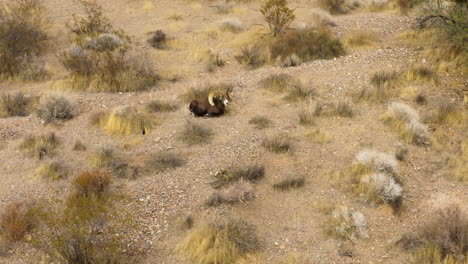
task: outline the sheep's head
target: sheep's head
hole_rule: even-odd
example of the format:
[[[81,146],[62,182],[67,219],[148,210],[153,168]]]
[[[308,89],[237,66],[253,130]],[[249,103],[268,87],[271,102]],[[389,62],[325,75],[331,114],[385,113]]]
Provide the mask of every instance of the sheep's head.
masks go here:
[[[231,100],[231,94],[232,88],[227,88],[225,92],[226,93],[216,92],[211,92],[208,97],[208,98],[210,105],[215,106],[215,101],[218,101],[224,105],[228,105]]]

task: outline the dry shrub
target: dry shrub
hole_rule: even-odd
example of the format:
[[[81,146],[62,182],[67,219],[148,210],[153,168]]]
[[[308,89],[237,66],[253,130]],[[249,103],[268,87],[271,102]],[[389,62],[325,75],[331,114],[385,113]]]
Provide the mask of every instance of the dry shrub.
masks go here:
[[[261,14],[263,15],[264,19],[268,26],[273,37],[275,37],[286,29],[291,22],[295,19],[294,10],[288,8],[286,0],[267,0],[262,6],[260,10]]]
[[[211,138],[213,134],[210,129],[192,121],[187,121],[179,136],[180,140],[181,140],[189,145],[193,145],[202,144],[208,142]]]
[[[66,24],[69,30],[78,36],[98,35],[102,33],[107,33],[113,30],[112,26],[108,20],[103,14],[102,7],[94,1],[78,0],[81,5],[84,16],[76,14],[73,15],[73,19]]]
[[[240,179],[226,187],[216,191],[210,196],[206,202],[207,206],[217,206],[223,203],[232,204],[239,203],[247,201],[254,199],[254,192],[252,184],[242,179]]]
[[[184,240],[180,242],[176,249],[183,254],[194,263],[208,263],[229,264],[234,263],[240,257],[246,254],[258,251],[260,242],[256,234],[256,228],[247,222],[240,220],[230,220],[219,223],[213,223],[195,229],[188,234]]]
[[[330,137],[326,134],[320,131],[320,129],[315,129],[311,131],[307,133],[306,133],[305,137],[311,141],[315,143],[321,144],[325,144],[331,142],[331,141]]]
[[[333,106],[330,113],[333,116],[337,116],[342,117],[349,118],[353,117],[354,113],[352,108],[349,103],[342,101],[341,101],[337,103],[333,105]]]
[[[278,153],[286,153],[291,151],[292,147],[292,145],[290,139],[284,135],[278,135],[273,137],[269,138],[263,140],[262,145],[264,148],[271,152]]]
[[[72,149],[74,150],[72,151],[85,151],[87,149],[86,146],[87,145],[83,145],[85,144],[79,140],[76,140],[74,144]]]
[[[379,40],[376,35],[367,31],[361,30],[357,30],[347,34],[344,38],[344,43],[347,47],[354,48],[360,48],[371,47],[376,46],[379,42]]]
[[[268,118],[263,116],[256,116],[249,120],[249,124],[255,125],[254,126],[255,128],[260,130],[263,129],[267,128],[271,126],[273,122]]]
[[[109,173],[96,170],[94,171],[86,171],[82,172],[75,176],[72,182],[75,190],[69,198],[69,202],[71,203],[80,199],[80,198],[95,197],[103,198],[107,193],[110,187],[112,179],[111,175]]]
[[[150,114],[143,112],[136,108],[130,107],[125,107],[120,109],[116,109],[110,112],[101,113],[93,117],[91,121],[94,125],[96,125],[104,129],[107,134],[114,135],[121,135],[125,136],[134,135],[145,135],[150,134],[156,123],[155,118]]]
[[[251,182],[255,182],[263,178],[265,174],[265,167],[261,165],[256,164],[252,164],[245,167],[234,167],[226,171],[222,171],[215,174],[215,180],[210,183],[214,188],[218,189],[224,187],[241,179],[247,181]]]
[[[226,18],[221,21],[220,26],[222,30],[229,31],[235,33],[242,31],[242,24],[240,20],[236,18]]]
[[[261,66],[266,63],[266,60],[262,50],[259,45],[255,45],[251,46],[244,46],[241,50],[241,54],[234,56],[238,63],[239,63],[253,69]]]
[[[282,73],[280,74],[272,74],[260,81],[260,84],[263,89],[265,89],[276,92],[286,92],[295,80],[291,75]]]
[[[185,164],[185,160],[179,155],[173,153],[167,152],[161,152],[152,157],[146,162],[148,167],[152,170],[159,172],[180,167],[184,165]]]
[[[447,98],[441,98],[437,99],[434,112],[431,117],[431,121],[438,124],[454,124],[461,123],[465,122],[466,117],[462,110],[457,107],[456,103]]]
[[[0,48],[0,79],[13,78],[18,77],[25,80],[39,80],[44,78],[47,74],[44,68],[44,63],[38,59],[44,52],[47,46],[48,38],[47,34],[45,30],[46,22],[43,8],[39,0],[19,0],[11,4],[0,6],[0,13]]]
[[[375,86],[376,87],[388,88],[392,88],[396,85],[398,84],[399,78],[400,76],[398,72],[394,71],[382,71],[374,73],[370,80],[371,84]]]
[[[371,88],[365,87],[356,95],[356,100],[365,100],[375,102],[384,102],[395,93],[395,88],[400,82],[400,73],[393,71],[381,71],[373,74],[370,80]]]
[[[18,92],[14,94],[10,94],[6,93],[0,95],[0,118],[16,116],[27,116],[31,109],[33,101],[31,97],[27,97],[22,92]]]
[[[220,92],[224,93],[226,91],[230,89],[232,89],[233,85],[228,83],[214,83],[206,85],[196,87],[194,86],[187,89],[185,93],[181,95],[181,98],[184,102],[189,103],[193,100],[196,99],[203,99],[208,98],[209,93],[214,92]]]
[[[218,68],[224,67],[225,66],[225,62],[220,56],[218,53],[214,54],[213,52],[209,51],[206,56],[205,63],[205,67],[208,72],[213,72]]]
[[[175,111],[179,108],[178,104],[174,101],[166,102],[167,101],[153,100],[146,104],[146,110],[149,112],[171,112]]]
[[[290,85],[288,93],[284,98],[285,100],[290,101],[297,101],[301,100],[310,99],[314,94],[314,90],[303,85],[301,81],[296,81]]]
[[[62,179],[67,177],[68,173],[66,169],[62,164],[62,162],[56,161],[50,161],[39,166],[36,170],[36,174],[42,177],[51,179],[53,180],[57,180]]]
[[[400,136],[405,142],[419,145],[428,144],[428,132],[426,126],[420,122],[419,115],[415,110],[408,105],[401,103],[393,103],[389,105],[388,110],[382,117],[385,123],[395,129]]]
[[[157,30],[148,34],[150,34],[150,36],[147,40],[147,43],[153,47],[154,48],[160,49],[164,49],[166,46],[166,34],[161,30]]]
[[[325,10],[321,8],[315,8],[311,10],[311,14],[314,21],[317,26],[329,26],[333,27],[337,26],[336,22],[335,21],[328,11]]]
[[[296,189],[302,187],[305,183],[305,178],[302,176],[292,175],[288,174],[281,177],[272,186],[276,189],[284,191],[287,190]]]
[[[69,99],[62,95],[50,95],[41,99],[40,103],[37,109],[37,113],[38,117],[42,119],[46,123],[55,123],[59,121],[63,121],[71,119],[75,116],[76,111],[74,105]]]
[[[35,219],[34,211],[31,205],[24,203],[19,202],[13,203],[7,205],[0,216],[0,233],[6,241],[16,241],[20,240],[32,229],[34,225]]]
[[[408,69],[406,73],[406,76],[407,80],[412,81],[422,81],[433,82],[435,83],[437,79],[436,73],[429,67],[424,65],[411,65]]]
[[[319,7],[324,9],[331,13],[332,14],[343,14],[348,12],[349,10],[349,8],[345,0],[319,0],[318,3]]]
[[[367,237],[367,222],[365,217],[362,213],[358,211],[354,211],[345,206],[338,206],[333,209],[328,217],[326,222],[325,229],[328,235],[341,239],[350,240],[354,240],[359,237]]]
[[[279,57],[283,59],[294,54],[298,56],[303,61],[308,61],[318,59],[331,59],[345,54],[345,51],[340,41],[334,37],[333,37],[331,32],[322,28],[317,30],[313,29],[289,29],[282,34],[272,40],[269,45],[271,52],[271,57],[275,59]]]
[[[48,133],[48,134],[37,136],[29,135],[24,138],[20,145],[20,149],[25,152],[30,156],[40,160],[47,156],[51,156],[53,154],[53,150],[59,145],[59,140],[54,133]]]

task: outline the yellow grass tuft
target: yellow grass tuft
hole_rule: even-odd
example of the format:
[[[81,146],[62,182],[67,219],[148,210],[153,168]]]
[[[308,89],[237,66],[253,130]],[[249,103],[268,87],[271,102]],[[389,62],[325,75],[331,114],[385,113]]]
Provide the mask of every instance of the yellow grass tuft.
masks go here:
[[[129,107],[124,108],[115,110],[109,113],[102,114],[96,121],[95,119],[95,124],[104,129],[107,134],[114,135],[121,135],[125,136],[134,135],[145,135],[150,133],[154,127],[156,123],[155,118],[150,114],[141,111],[135,108]]]
[[[425,65],[411,65],[408,69],[406,73],[406,76],[407,80],[412,81],[423,81],[435,83],[437,79],[436,77],[436,73],[429,67]]]
[[[326,134],[320,131],[320,129],[314,129],[314,130],[307,132],[305,136],[307,139],[315,143],[321,144],[325,144],[331,142],[331,138]]]
[[[55,180],[62,179],[67,177],[68,173],[64,167],[59,163],[61,162],[53,161],[40,165],[36,170],[36,174],[40,176],[45,178],[49,178]]]
[[[57,137],[54,133],[51,133],[39,136],[34,136],[30,135],[24,138],[24,139],[20,145],[20,149],[28,154],[33,157],[40,160],[47,156],[51,156],[54,149],[59,145],[59,141]]]
[[[346,48],[355,49],[361,49],[370,48],[378,46],[379,42],[379,40],[377,36],[367,31],[361,30],[356,30],[352,32],[351,32],[344,37],[344,43]]]

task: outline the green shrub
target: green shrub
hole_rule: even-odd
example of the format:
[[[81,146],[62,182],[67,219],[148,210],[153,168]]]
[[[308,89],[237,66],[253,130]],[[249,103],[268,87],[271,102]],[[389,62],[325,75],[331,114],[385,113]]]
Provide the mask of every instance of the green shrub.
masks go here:
[[[289,24],[294,20],[295,16],[293,10],[287,7],[287,3],[286,0],[267,0],[261,8],[260,11],[264,17],[265,22],[267,23],[270,30],[271,34],[275,37],[288,27]]]

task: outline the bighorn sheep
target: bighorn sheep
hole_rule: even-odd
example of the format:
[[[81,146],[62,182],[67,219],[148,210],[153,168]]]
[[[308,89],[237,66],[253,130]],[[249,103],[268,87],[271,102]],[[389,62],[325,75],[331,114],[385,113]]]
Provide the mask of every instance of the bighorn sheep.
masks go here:
[[[189,109],[191,113],[195,116],[204,116],[215,117],[223,115],[225,110],[225,106],[228,105],[231,100],[230,94],[232,89],[228,88],[225,93],[215,92],[210,93],[207,98],[199,99],[194,99],[190,104]]]

